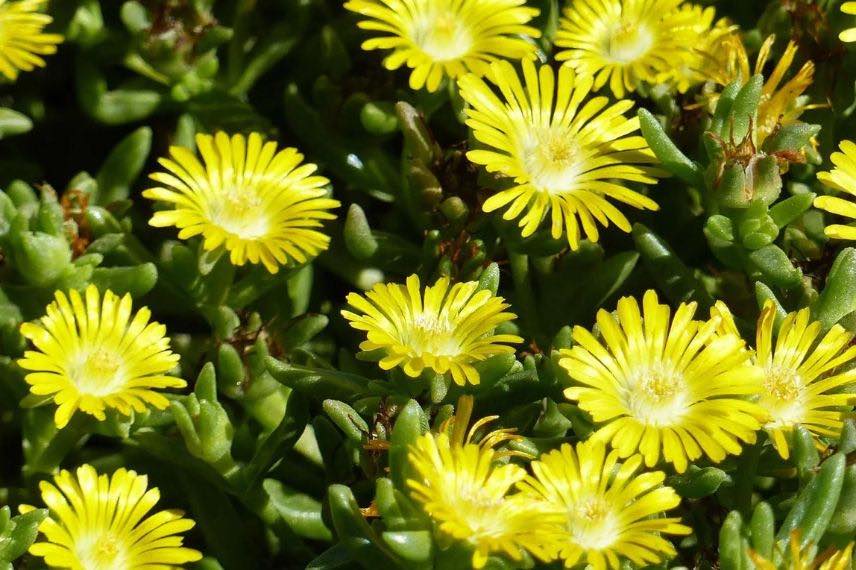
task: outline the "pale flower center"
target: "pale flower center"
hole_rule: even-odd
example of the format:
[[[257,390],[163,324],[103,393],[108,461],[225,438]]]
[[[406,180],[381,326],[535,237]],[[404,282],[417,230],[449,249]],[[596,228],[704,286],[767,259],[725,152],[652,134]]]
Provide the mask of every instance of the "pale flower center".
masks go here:
[[[659,426],[673,425],[684,415],[689,404],[689,397],[685,380],[682,374],[667,365],[659,363],[634,372],[629,379],[625,395],[625,403],[631,415],[646,425]]]
[[[433,60],[438,62],[458,60],[471,51],[474,41],[472,34],[459,15],[449,11],[445,11],[432,14],[414,23],[412,35],[414,43],[427,55]]]
[[[482,536],[505,532],[505,518],[499,513],[503,503],[503,498],[487,494],[479,489],[471,489],[460,494],[454,504],[463,520],[474,536]]]
[[[609,58],[616,62],[623,63],[631,63],[646,54],[653,44],[653,36],[647,27],[629,22],[623,22],[606,36],[605,52]]]
[[[607,548],[615,542],[618,534],[619,527],[618,520],[606,502],[598,498],[590,498],[573,506],[568,512],[568,529],[572,537],[573,542],[584,549],[599,550]]]
[[[210,203],[209,210],[209,215],[212,222],[227,232],[244,239],[258,239],[268,234],[270,223],[267,214],[262,205],[262,201],[257,192],[247,189],[232,188],[217,197],[218,201]]]
[[[805,413],[805,405],[804,401],[805,387],[802,379],[798,373],[791,369],[773,365],[765,368],[764,387],[759,404],[768,411],[773,418],[767,427],[784,427],[791,426],[802,421]]]
[[[77,360],[70,368],[69,375],[81,393],[96,396],[102,396],[114,393],[123,387],[125,382],[122,356],[113,350],[100,347],[81,352]]]
[[[582,172],[581,148],[571,135],[563,129],[546,128],[530,136],[523,150],[523,154],[525,162],[524,167],[533,185],[540,189],[551,193],[558,194],[568,191],[573,185],[576,179]]]
[[[75,552],[81,567],[87,570],[114,570],[118,568],[131,568],[126,544],[110,532],[94,532],[88,535],[75,537]]]
[[[416,315],[409,330],[409,338],[404,338],[403,343],[419,354],[430,354],[436,356],[444,356],[453,357],[459,355],[461,351],[460,342],[456,335],[456,326],[444,316],[440,316],[433,314],[421,313]]]

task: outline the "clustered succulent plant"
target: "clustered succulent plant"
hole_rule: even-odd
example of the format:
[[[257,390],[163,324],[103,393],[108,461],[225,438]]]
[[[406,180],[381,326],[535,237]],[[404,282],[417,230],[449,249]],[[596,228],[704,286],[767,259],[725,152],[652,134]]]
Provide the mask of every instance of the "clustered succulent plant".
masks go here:
[[[255,569],[665,568],[843,570],[853,568],[856,504],[856,247],[856,73],[856,1],[815,0],[0,0],[0,568],[142,569],[146,568]]]

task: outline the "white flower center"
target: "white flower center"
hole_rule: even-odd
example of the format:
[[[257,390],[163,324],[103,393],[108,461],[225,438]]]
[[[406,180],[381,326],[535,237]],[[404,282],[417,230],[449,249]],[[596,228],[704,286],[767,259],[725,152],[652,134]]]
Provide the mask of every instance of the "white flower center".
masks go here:
[[[652,46],[654,39],[653,35],[646,26],[628,22],[623,22],[608,33],[605,39],[604,51],[607,57],[618,63],[632,63],[646,54]]]
[[[437,356],[458,356],[461,351],[461,344],[456,335],[456,327],[448,318],[430,313],[420,313],[415,316],[409,331],[409,338],[404,339],[403,345],[411,347],[419,354],[431,354]]]
[[[576,179],[582,173],[582,160],[580,147],[570,134],[563,129],[545,128],[528,137],[523,149],[524,167],[533,185],[539,189],[554,194],[560,194],[571,189]]]
[[[788,427],[803,421],[805,414],[805,387],[802,377],[794,370],[775,365],[766,367],[764,381],[764,387],[759,404],[770,413],[772,419],[766,427]]]
[[[682,374],[675,370],[670,366],[662,363],[658,363],[638,370],[630,376],[625,393],[625,403],[631,415],[646,425],[659,426],[666,426],[675,424],[686,412],[690,402],[685,380]]]
[[[74,543],[75,547],[75,552],[81,567],[87,570],[112,570],[131,567],[126,546],[124,542],[111,533],[107,532],[92,532],[92,533],[75,537]]]
[[[247,189],[232,188],[215,198],[209,205],[209,216],[212,222],[224,230],[241,238],[250,240],[263,237],[268,234],[270,223],[266,212],[262,206],[262,201],[257,192]]]
[[[436,62],[453,61],[461,58],[471,51],[474,41],[471,31],[459,15],[449,11],[443,11],[434,13],[415,22],[412,31],[413,42],[427,55]]]
[[[593,497],[582,501],[573,506],[568,512],[568,529],[574,543],[584,549],[599,550],[607,548],[615,542],[618,536],[619,524],[618,519],[603,499]]]
[[[125,383],[125,373],[123,369],[123,357],[111,349],[99,347],[80,352],[75,362],[70,366],[69,375],[81,393],[96,396],[104,396],[114,393],[123,387]]]
[[[495,534],[505,532],[506,527],[505,518],[500,512],[503,502],[503,498],[488,494],[479,489],[472,489],[460,493],[455,502],[463,519],[475,537]]]

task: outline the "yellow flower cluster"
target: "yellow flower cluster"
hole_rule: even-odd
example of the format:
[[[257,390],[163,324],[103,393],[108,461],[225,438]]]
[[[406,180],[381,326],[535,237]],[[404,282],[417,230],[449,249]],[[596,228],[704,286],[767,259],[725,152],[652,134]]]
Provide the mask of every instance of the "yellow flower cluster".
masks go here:
[[[715,463],[741,453],[742,445],[756,443],[758,430],[766,430],[775,449],[786,459],[789,455],[788,434],[801,425],[818,437],[836,438],[842,429],[843,407],[856,402],[856,394],[840,391],[856,379],[856,371],[838,372],[839,367],[856,359],[856,347],[850,347],[852,335],[836,324],[820,339],[820,323],[810,321],[808,308],[788,315],[783,321],[774,344],[773,305],[766,305],[759,318],[754,351],[746,346],[727,307],[718,301],[707,320],[696,319],[696,303],[682,303],[673,314],[668,306],[659,302],[655,291],[647,291],[640,305],[636,298],[621,298],[614,314],[602,309],[597,316],[597,334],[579,325],[573,329],[574,347],[560,351],[559,363],[572,381],[564,395],[591,415],[597,427],[591,439],[612,445],[622,459],[638,453],[649,468],[663,460],[682,473],[690,463],[704,456]],[[474,364],[492,355],[513,352],[508,344],[522,341],[518,336],[496,333],[494,328],[513,319],[502,299],[470,282],[451,285],[445,278],[421,292],[418,278],[414,274],[405,285],[379,284],[366,295],[350,294],[347,301],[355,309],[342,312],[354,328],[367,333],[360,349],[376,353],[382,369],[401,367],[408,376],[418,377],[426,368],[437,374],[449,373],[458,385],[480,383]]]
[[[615,203],[643,210],[658,210],[657,204],[638,185],[655,184],[661,173],[644,139],[638,135],[639,121],[626,115],[633,103],[621,98],[647,84],[667,84],[681,92],[705,82],[719,89],[735,80],[748,81],[751,72],[740,32],[725,19],[716,20],[715,9],[680,0],[576,0],[565,7],[555,37],[556,61],[563,64],[557,76],[551,65],[535,65],[538,31],[527,24],[539,14],[519,0],[349,0],[344,6],[363,17],[357,26],[376,35],[362,43],[365,50],[387,50],[384,66],[393,71],[404,65],[412,69],[410,87],[437,91],[445,79],[456,81],[466,105],[466,117],[478,146],[466,154],[470,161],[511,182],[483,203],[485,213],[503,209],[505,220],[518,220],[524,239],[546,224],[555,240],[564,234],[572,250],[578,248],[581,239],[599,240],[598,225],[629,231],[630,223]],[[757,146],[780,126],[794,123],[811,106],[803,95],[813,80],[814,64],[809,61],[790,79],[784,79],[796,56],[796,43],[790,42],[764,85],[754,135]],[[762,73],[769,59],[775,37],[769,37],[762,46],[753,73]],[[619,101],[613,104],[596,93],[606,86]],[[524,76],[522,82],[510,61],[520,65]],[[714,104],[719,94],[706,94],[706,102]],[[856,3],[846,2],[841,9],[851,12]]]
[[[729,454],[740,454],[742,443],[754,443],[764,413],[750,398],[758,395],[761,385],[761,372],[751,365],[743,340],[734,335],[719,333],[719,318],[703,321],[695,319],[696,303],[681,304],[672,316],[669,306],[660,303],[652,290],[644,295],[641,309],[636,299],[627,297],[620,299],[615,314],[602,310],[596,315],[599,338],[583,327],[574,327],[575,346],[562,352],[560,363],[574,383],[564,394],[590,414],[599,427],[592,436],[596,440],[608,442],[624,457],[640,451],[649,467],[656,465],[661,457],[682,473],[690,463],[703,455],[718,463]]]
[[[462,398],[455,417],[436,434],[423,434],[411,448],[410,459],[417,475],[408,481],[412,497],[421,504],[441,535],[468,544],[473,550],[473,567],[482,567],[493,552],[519,561],[526,552],[544,561],[562,560],[568,568],[584,562],[597,569],[618,568],[623,558],[643,567],[674,555],[674,547],[663,535],[679,535],[691,532],[677,519],[657,516],[679,505],[679,498],[664,482],[663,471],[643,471],[668,464],[679,473],[703,456],[715,463],[741,453],[743,444],[756,444],[758,432],[766,432],[773,448],[786,460],[790,453],[789,435],[800,425],[814,435],[818,446],[840,435],[847,407],[856,402],[856,394],[845,390],[856,381],[856,370],[840,371],[856,358],[852,335],[836,324],[821,337],[821,324],[810,320],[808,308],[786,315],[775,333],[775,307],[768,303],[760,313],[754,349],[746,346],[726,305],[717,301],[708,320],[697,319],[695,303],[683,303],[673,312],[649,290],[641,301],[622,297],[615,312],[601,310],[597,316],[597,334],[578,325],[573,332],[574,347],[560,351],[559,363],[571,381],[564,394],[592,416],[596,427],[589,439],[574,446],[566,444],[530,462],[531,472],[509,459],[522,453],[498,447],[516,438],[507,430],[496,430],[479,440],[478,431],[497,417],[484,418],[466,431],[473,400]],[[387,305],[377,297],[370,310],[398,322],[419,317],[394,317],[392,294]],[[401,355],[405,346],[377,344],[367,348],[389,350],[385,354]],[[417,281],[410,281],[410,299],[419,299]],[[433,319],[443,319],[443,308],[431,313]],[[401,335],[397,343],[414,336]],[[442,298],[432,304],[442,308]]]
[[[473,550],[472,566],[482,568],[491,554],[501,553],[519,562],[526,551],[543,561],[562,560],[567,568],[585,562],[597,570],[619,567],[619,559],[624,558],[641,565],[659,562],[663,557],[675,555],[674,547],[662,535],[684,535],[691,531],[676,518],[651,518],[677,506],[680,500],[674,490],[662,484],[666,475],[660,471],[638,473],[643,461],[638,454],[620,463],[617,451],[608,452],[602,443],[591,441],[572,445],[566,444],[531,463],[531,474],[523,466],[506,461],[519,453],[497,450],[497,446],[516,437],[506,430],[497,430],[476,441],[479,429],[498,418],[485,417],[466,430],[472,402],[462,398],[457,414],[437,434],[426,433],[412,446],[409,459],[419,477],[408,480],[412,496],[433,520],[440,534],[467,543]]]
[[[201,234],[205,250],[224,249],[234,265],[262,263],[270,273],[276,273],[281,266],[306,263],[328,247],[330,237],[318,230],[340,203],[327,197],[326,178],[314,175],[316,165],[302,164],[303,156],[293,148],[278,151],[275,142],[264,142],[260,134],[229,136],[220,133],[195,137],[203,163],[188,148],[174,147],[160,163],[166,171],[150,176],[161,185],[143,192],[146,197],[176,206],[156,212],[149,223],[154,226],[177,226],[182,240]],[[148,307],[133,312],[131,295],[118,296],[90,285],[82,295],[78,290],[56,291],[41,320],[22,324],[20,333],[33,344],[16,363],[25,371],[31,394],[55,404],[55,425],[64,429],[78,410],[103,422],[113,412],[126,416],[146,412],[149,407],[164,410],[170,402],[160,390],[186,387],[186,381],[168,374],[179,363],[163,325],[152,321]],[[141,520],[158,499],[156,489],[144,494],[147,481],[133,472],[117,471],[112,478],[98,477],[90,466],[80,468],[76,479],[66,471],[57,476],[57,488],[43,483],[44,500],[60,519],[47,519],[41,528],[49,542],[34,544],[32,552],[56,567],[99,569],[106,568],[169,567],[199,559],[199,552],[177,547],[181,542],[170,535],[189,529],[194,523],[166,512]],[[6,25],[14,15],[14,32],[45,24],[50,18],[25,15],[41,3],[37,1],[0,2],[0,46],[15,41]],[[0,72],[13,77],[4,57],[23,70],[15,42],[0,55]],[[454,365],[454,372],[477,378],[470,369]],[[493,354],[489,349],[469,346],[478,354]],[[39,58],[29,58],[30,64],[42,64]],[[52,36],[37,36],[45,44]],[[90,494],[103,488],[103,496]],[[144,530],[134,530],[139,522]]]
[[[82,293],[56,291],[54,301],[45,308],[46,313],[38,322],[24,323],[20,331],[33,345],[17,363],[28,372],[25,378],[33,395],[52,399],[56,405],[55,422],[57,428],[64,428],[78,410],[103,422],[112,411],[128,416],[146,411],[149,406],[164,410],[170,402],[160,389],[185,387],[186,382],[167,373],[178,364],[178,356],[171,351],[165,327],[150,320],[151,313],[146,307],[134,312],[130,295],[118,296],[108,290],[102,294],[93,284]],[[83,465],[73,474],[64,470],[55,476],[53,483],[41,481],[40,488],[43,501],[50,514],[38,527],[44,539],[30,546],[29,553],[44,559],[49,567],[94,570],[158,568],[181,568],[183,564],[201,559],[201,552],[182,546],[182,534],[196,524],[172,509],[147,516],[161,498],[157,488],[149,489],[147,477],[121,467],[110,476],[98,474],[91,465]],[[25,513],[34,507],[24,505],[20,510]]]
[[[836,324],[818,341],[821,323],[810,321],[808,308],[786,316],[773,343],[775,307],[766,304],[758,321],[755,350],[747,349],[725,304],[717,302],[708,321],[695,320],[696,304],[681,304],[672,318],[668,307],[659,303],[653,290],[645,294],[641,310],[635,298],[621,298],[615,314],[601,310],[596,317],[600,339],[582,327],[574,328],[575,347],[565,351],[560,363],[574,383],[564,394],[592,415],[599,426],[591,438],[610,443],[624,458],[639,451],[649,467],[657,464],[661,457],[682,473],[690,463],[703,455],[717,463],[730,454],[739,454],[743,443],[755,444],[758,430],[764,429],[781,457],[789,457],[788,435],[800,425],[818,437],[838,438],[842,429],[845,406],[856,403],[856,393],[840,391],[856,378],[856,372],[840,372],[837,368],[856,359],[856,347],[849,347],[852,335]]]

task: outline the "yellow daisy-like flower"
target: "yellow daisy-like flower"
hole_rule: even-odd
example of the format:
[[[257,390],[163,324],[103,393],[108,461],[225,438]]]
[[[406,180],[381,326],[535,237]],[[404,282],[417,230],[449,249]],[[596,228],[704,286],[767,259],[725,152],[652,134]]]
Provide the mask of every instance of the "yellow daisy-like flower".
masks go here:
[[[594,89],[598,90],[608,83],[615,97],[624,97],[625,93],[635,91],[641,81],[656,82],[662,77],[691,58],[699,38],[697,13],[681,9],[683,0],[575,0],[564,11],[556,37],[556,46],[566,49],[555,54],[558,61],[565,61],[581,75],[595,76]]]
[[[764,371],[764,386],[758,403],[768,413],[769,419],[764,426],[775,448],[784,459],[790,457],[786,435],[800,424],[817,437],[838,438],[843,425],[844,409],[856,401],[856,393],[840,392],[841,388],[856,381],[856,370],[837,372],[838,368],[856,359],[856,346],[850,346],[853,335],[836,324],[821,338],[822,323],[810,320],[810,310],[806,308],[790,314],[783,320],[774,345],[773,337],[775,306],[768,300],[759,317],[756,336],[756,362]]]
[[[842,549],[829,549],[819,555],[815,556],[813,548],[802,548],[800,542],[800,530],[794,530],[789,537],[789,557],[784,563],[777,566],[773,561],[766,559],[750,549],[749,554],[757,570],[851,570],[852,553],[854,545],[852,542]]]
[[[174,204],[176,208],[156,212],[149,223],[157,227],[175,226],[180,229],[179,238],[185,239],[202,234],[206,251],[223,246],[230,254],[230,260],[235,265],[262,263],[270,273],[276,273],[280,266],[290,262],[305,263],[327,249],[331,238],[318,230],[324,220],[336,219],[329,210],[341,205],[338,201],[328,198],[324,188],[330,181],[314,174],[318,167],[312,163],[301,164],[304,156],[292,147],[278,151],[276,142],[264,142],[261,135],[253,133],[247,138],[238,134],[231,136],[218,132],[215,136],[200,134],[195,137],[204,165],[190,149],[176,146],[170,149],[171,159],[163,158],[158,161],[167,171],[151,174],[150,178],[163,185],[143,191],[143,197]]]
[[[856,41],[856,26],[842,31],[839,35],[840,40],[848,43]],[[843,3],[841,6],[841,11],[846,14],[852,15],[856,15],[856,2],[849,1]]]
[[[41,56],[54,54],[57,50],[57,45],[63,41],[62,35],[44,33],[44,28],[53,21],[49,15],[39,12],[47,0],[0,0],[0,73],[13,82],[21,71],[30,71],[37,67],[43,67],[47,64]]]
[[[350,0],[345,3],[346,8],[367,18],[358,23],[360,28],[385,34],[367,40],[361,45],[364,50],[393,50],[384,60],[384,66],[392,71],[406,64],[412,71],[409,82],[411,88],[415,90],[425,87],[432,92],[436,91],[445,77],[456,78],[469,72],[481,76],[487,73],[489,62],[502,58],[517,59],[534,57],[536,46],[531,40],[540,36],[539,30],[526,24],[539,14],[539,10],[525,6],[525,0]]]
[[[764,415],[763,410],[745,398],[757,396],[761,386],[761,371],[751,364],[742,340],[733,335],[719,333],[719,319],[702,322],[694,320],[696,303],[680,304],[672,319],[670,308],[659,303],[655,291],[649,291],[644,294],[642,309],[634,298],[626,297],[619,300],[616,316],[602,309],[596,317],[600,340],[581,326],[574,327],[573,337],[577,344],[569,350],[563,350],[560,364],[578,385],[565,390],[566,397],[577,402],[600,426],[592,437],[600,441],[609,441],[622,457],[628,457],[639,450],[650,468],[662,457],[682,473],[690,461],[705,455],[715,462],[741,452],[741,442],[754,443]]]
[[[519,218],[523,237],[533,234],[545,218],[549,217],[552,236],[557,240],[564,232],[572,249],[578,249],[582,232],[589,240],[598,241],[597,223],[607,227],[611,222],[624,231],[630,231],[630,222],[611,202],[617,201],[639,209],[657,210],[658,206],[653,200],[627,187],[628,182],[654,184],[660,171],[650,165],[656,161],[643,137],[632,134],[639,130],[638,118],[623,115],[634,105],[627,99],[610,105],[607,96],[590,97],[593,78],[576,75],[572,68],[564,67],[558,71],[558,85],[552,67],[545,65],[537,69],[531,61],[522,61],[525,86],[509,62],[492,63],[491,81],[501,91],[502,99],[480,78],[470,75],[460,79],[461,95],[469,104],[467,125],[472,128],[475,138],[489,148],[468,151],[467,159],[513,180],[515,185],[490,197],[483,205],[484,211],[489,212],[508,206],[502,217],[508,220]]]
[[[520,343],[523,339],[514,335],[494,333],[498,325],[513,320],[517,316],[504,310],[509,306],[502,297],[494,296],[489,290],[480,290],[477,282],[458,283],[451,285],[448,278],[442,278],[422,292],[418,275],[410,275],[404,284],[377,284],[364,296],[351,292],[346,299],[355,312],[346,309],[341,312],[353,328],[367,332],[367,340],[360,344],[361,351],[383,350],[385,354],[378,364],[386,371],[399,365],[409,377],[418,377],[426,367],[440,374],[451,373],[454,382],[460,385],[479,383],[479,374],[472,364],[494,355],[514,352],[514,348],[502,343]]]
[[[150,322],[151,313],[146,306],[132,315],[132,298],[127,294],[121,299],[109,290],[101,296],[95,285],[90,285],[83,296],[74,289],[67,294],[60,291],[55,292],[55,300],[46,307],[46,315],[38,321],[21,325],[21,334],[33,343],[35,350],[26,352],[17,364],[29,372],[25,379],[34,395],[51,396],[58,407],[55,414],[56,426],[63,428],[78,409],[101,420],[106,419],[105,410],[110,407],[125,415],[146,410],[147,404],[163,410],[168,406],[168,400],[156,390],[167,388],[184,388],[186,381],[164,374],[177,364],[179,357],[170,350],[165,326],[156,322]]]
[[[856,197],[856,144],[848,140],[840,142],[840,152],[833,153],[830,158],[835,167],[831,171],[818,173],[817,178],[826,186]],[[814,202],[814,206],[830,213],[843,216],[851,219],[856,219],[856,203],[852,200],[831,196],[818,196]],[[825,227],[825,234],[831,238],[847,240],[856,240],[856,227],[839,224],[833,224]]]
[[[808,103],[807,98],[803,95],[813,81],[815,67],[813,61],[807,61],[788,81],[784,80],[794,61],[798,48],[796,42],[790,41],[763,85],[755,126],[756,144],[760,146],[777,127],[790,125],[797,121],[804,112],[817,106]],[[739,31],[735,30],[717,37],[708,48],[707,66],[703,72],[707,77],[723,87],[737,80],[746,81],[753,75],[762,74],[769,61],[776,37],[772,35],[765,40],[760,49],[755,63],[754,72],[750,73],[749,59]],[[710,103],[714,106],[719,97],[713,97]]]
[[[454,428],[450,436],[445,425],[439,434],[427,433],[419,437],[410,449],[409,460],[419,478],[407,480],[412,498],[420,504],[445,537],[469,543],[474,551],[471,565],[476,568],[482,568],[491,554],[502,553],[516,561],[521,560],[524,549],[544,560],[551,554],[548,548],[554,517],[541,505],[521,494],[509,494],[512,487],[526,477],[526,470],[516,464],[499,464],[498,460],[509,454],[495,451],[496,445],[515,437],[505,430],[498,430],[490,433],[478,443],[473,442],[473,435],[483,426],[497,418],[489,416],[478,421],[466,432],[468,413],[461,413],[459,405],[458,417],[453,418]]]
[[[110,476],[100,474],[90,465],[82,465],[74,474],[64,470],[54,477],[54,482],[41,481],[40,485],[41,497],[51,514],[38,527],[44,538],[30,547],[29,553],[44,558],[46,564],[53,568],[68,568],[76,570],[139,570],[159,568],[180,568],[184,564],[200,560],[202,556],[200,552],[183,546],[182,534],[194,526],[194,521],[183,517],[181,511],[165,510],[148,515],[160,499],[158,488],[148,489],[148,477],[120,468]],[[22,507],[23,512],[33,507]]]
[[[640,567],[656,564],[675,555],[675,548],[661,534],[687,535],[692,530],[680,523],[680,518],[663,518],[657,516],[679,505],[681,499],[672,488],[662,485],[666,475],[659,471],[638,473],[643,463],[642,456],[633,455],[619,465],[619,451],[607,452],[603,443],[596,440],[577,443],[576,450],[569,443],[544,455],[531,464],[534,475],[517,486],[535,502],[544,502],[551,511],[563,519],[556,543],[558,556],[568,569],[582,563],[596,570],[617,569],[623,557]]]

